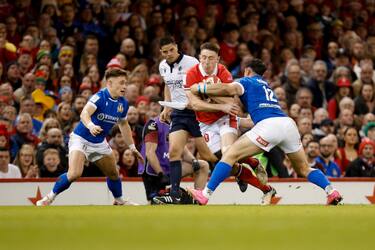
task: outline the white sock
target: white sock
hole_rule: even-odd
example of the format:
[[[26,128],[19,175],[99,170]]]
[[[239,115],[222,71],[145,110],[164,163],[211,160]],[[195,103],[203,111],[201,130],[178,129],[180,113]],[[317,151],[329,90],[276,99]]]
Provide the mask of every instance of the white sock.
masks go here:
[[[329,185],[325,188],[325,193],[326,191],[327,195],[331,194],[334,190],[335,189],[331,186],[333,185]]]
[[[115,201],[122,202],[124,202],[124,200],[122,196],[120,197],[115,198]]]
[[[56,194],[51,190],[47,195],[47,196],[50,200],[54,200],[57,195],[58,194]]]
[[[205,197],[209,199],[211,196],[213,192],[212,190],[211,190],[206,186],[203,190],[202,192]]]

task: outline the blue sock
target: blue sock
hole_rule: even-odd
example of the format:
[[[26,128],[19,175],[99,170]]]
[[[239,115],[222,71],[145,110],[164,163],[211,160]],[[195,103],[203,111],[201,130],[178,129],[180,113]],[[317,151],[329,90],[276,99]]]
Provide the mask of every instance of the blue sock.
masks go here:
[[[182,165],[180,160],[176,161],[171,161],[170,164],[170,178],[171,186],[170,195],[174,197],[180,197],[180,184],[182,172]]]
[[[207,188],[211,190],[211,191],[215,191],[215,190],[219,185],[222,182],[228,177],[230,176],[230,171],[231,173],[232,168],[229,164],[219,161],[216,165],[213,172],[207,185]]]
[[[320,187],[325,190],[327,186],[331,184],[329,180],[327,178],[320,169],[315,169],[310,172],[307,177],[308,181],[309,181],[314,184]]]
[[[70,187],[71,183],[68,179],[67,177],[67,173],[63,173],[65,174],[60,175],[55,183],[54,187],[53,188],[53,192],[54,194],[58,194],[62,192]]]
[[[122,197],[122,183],[120,178],[119,178],[116,180],[112,180],[107,177],[107,185],[109,189],[112,193],[114,197],[114,198],[118,198]]]

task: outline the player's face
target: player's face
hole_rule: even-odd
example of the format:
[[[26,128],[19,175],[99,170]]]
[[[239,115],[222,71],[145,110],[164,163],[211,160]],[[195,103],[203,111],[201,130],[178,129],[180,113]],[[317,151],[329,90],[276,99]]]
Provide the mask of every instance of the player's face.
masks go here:
[[[108,80],[108,88],[113,98],[117,98],[121,96],[125,96],[126,88],[128,81],[126,77],[124,76],[121,76],[117,77],[113,77]]]
[[[176,44],[170,43],[172,44],[168,44],[161,47],[160,51],[163,58],[169,63],[171,63],[177,60],[178,56],[179,56],[177,46]]]
[[[200,61],[201,64],[205,72],[210,75],[213,73],[216,66],[219,61],[219,57],[217,53],[213,51],[205,49],[203,50],[202,50],[199,57]]]

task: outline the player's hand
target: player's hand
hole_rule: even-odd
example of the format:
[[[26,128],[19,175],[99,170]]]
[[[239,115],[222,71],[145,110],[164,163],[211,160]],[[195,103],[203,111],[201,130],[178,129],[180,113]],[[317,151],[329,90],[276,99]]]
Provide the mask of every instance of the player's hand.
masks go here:
[[[236,116],[234,115],[236,115],[240,113],[241,109],[237,104],[233,103],[231,104],[223,104],[222,107],[222,111],[228,114]]]
[[[145,164],[144,158],[143,158],[141,154],[138,150],[134,148],[130,148],[130,149],[139,161],[143,164]]]
[[[104,130],[101,127],[96,125],[91,122],[92,123],[88,124],[88,128],[90,132],[93,136],[95,136],[101,133]]]
[[[164,107],[163,111],[160,113],[159,120],[164,123],[170,123],[170,117],[171,109],[168,107]]]

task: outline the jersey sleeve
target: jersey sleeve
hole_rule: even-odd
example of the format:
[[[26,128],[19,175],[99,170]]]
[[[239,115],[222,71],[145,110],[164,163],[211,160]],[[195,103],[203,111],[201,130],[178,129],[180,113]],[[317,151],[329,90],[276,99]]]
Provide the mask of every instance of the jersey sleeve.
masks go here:
[[[151,120],[145,125],[144,136],[144,141],[145,143],[149,142],[158,144],[158,126],[156,122],[152,120]]]
[[[97,93],[91,97],[88,102],[88,104],[94,106],[96,108],[101,105],[103,101],[103,97],[99,94],[101,93]]]
[[[240,86],[242,90],[240,95],[243,95],[245,91],[245,87],[244,86],[246,82],[242,79],[240,79],[232,83],[235,84],[236,84]]]
[[[129,104],[128,103],[124,98],[122,102],[123,108],[124,109],[123,112],[122,111],[121,116],[118,118],[121,120],[126,120],[127,118],[127,113],[129,108]]]

